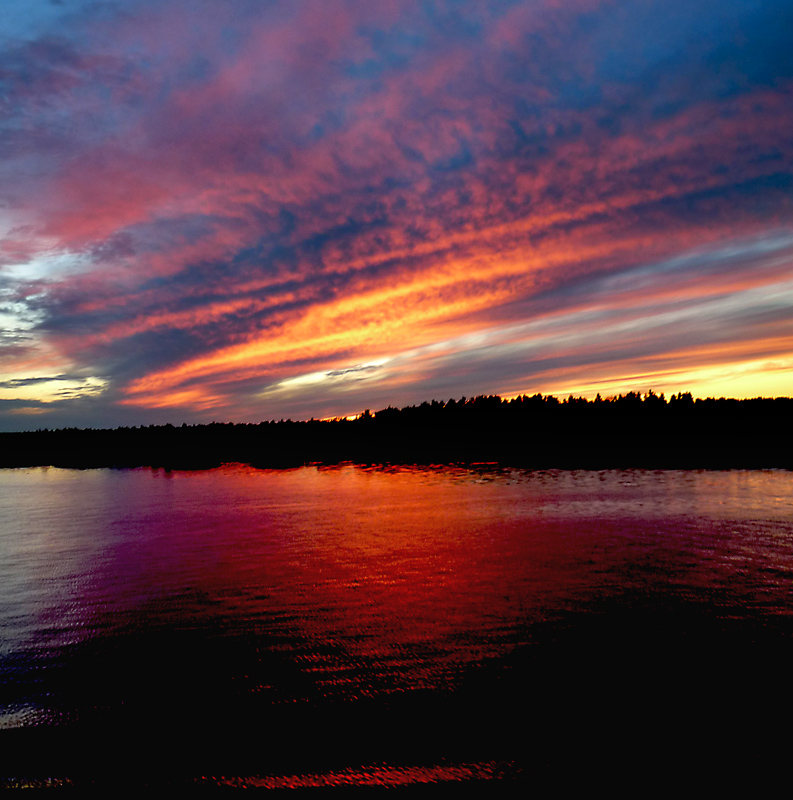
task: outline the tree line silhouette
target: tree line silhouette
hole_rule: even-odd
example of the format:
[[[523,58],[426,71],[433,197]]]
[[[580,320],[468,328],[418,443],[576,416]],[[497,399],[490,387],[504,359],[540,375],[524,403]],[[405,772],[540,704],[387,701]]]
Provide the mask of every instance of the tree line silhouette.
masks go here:
[[[509,467],[542,468],[793,468],[793,398],[695,399],[687,392],[666,397],[651,391],[590,400],[572,396],[562,400],[550,395],[521,396],[507,400],[495,395],[427,402],[399,409],[390,406],[375,412],[367,410],[354,419],[294,421],[290,419],[257,423],[168,424],[110,429],[47,429],[18,433],[0,433],[0,467],[54,466],[86,468],[107,467],[146,467],[170,469],[206,469],[235,461],[265,468],[294,467],[309,463],[434,464],[495,462]]]

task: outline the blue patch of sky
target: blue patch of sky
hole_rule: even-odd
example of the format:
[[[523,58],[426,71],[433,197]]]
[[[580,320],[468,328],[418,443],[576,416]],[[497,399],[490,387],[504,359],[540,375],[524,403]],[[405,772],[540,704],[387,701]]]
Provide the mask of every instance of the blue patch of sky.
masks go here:
[[[374,55],[357,62],[349,62],[344,65],[344,71],[349,77],[367,80],[378,79],[388,72],[400,70],[410,65],[414,58],[421,53],[426,44],[426,36],[421,33],[398,29],[373,29],[361,28],[358,32],[360,36],[367,40]]]
[[[467,142],[460,140],[458,150],[451,155],[435,161],[431,167],[433,171],[440,172],[453,172],[470,167],[475,166],[475,159]]]
[[[746,0],[725,0],[716,4],[691,3],[687,0],[672,0],[662,3],[647,4],[641,3],[623,4],[587,38],[587,51],[595,61],[595,80],[606,85],[612,82],[640,86],[648,93],[659,91],[662,95],[656,112],[661,116],[705,98],[721,98],[762,85],[772,85],[793,76],[793,49],[790,45],[790,31],[793,26],[793,7],[784,2],[757,3]]]
[[[24,0],[2,0],[2,27],[0,27],[0,42],[7,40],[23,41],[36,39],[49,34],[61,33],[64,24],[77,14],[84,12],[97,5],[95,0]]]

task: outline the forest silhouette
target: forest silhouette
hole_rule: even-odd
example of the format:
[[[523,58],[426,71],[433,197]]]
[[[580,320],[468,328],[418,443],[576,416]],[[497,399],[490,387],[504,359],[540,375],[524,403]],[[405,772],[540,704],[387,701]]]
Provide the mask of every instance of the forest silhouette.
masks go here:
[[[549,395],[520,396],[509,400],[490,395],[424,403],[399,409],[390,406],[375,412],[367,410],[354,419],[265,421],[260,423],[217,423],[175,426],[170,424],[108,429],[66,429],[0,433],[0,467],[51,466],[85,468],[112,467],[147,467],[174,470],[207,469],[226,463],[243,463],[262,468],[289,468],[311,463],[415,464],[494,463],[510,467],[539,469],[678,468],[793,468],[793,398],[695,399],[687,392],[665,396],[652,391],[591,400],[571,396],[564,400]]]

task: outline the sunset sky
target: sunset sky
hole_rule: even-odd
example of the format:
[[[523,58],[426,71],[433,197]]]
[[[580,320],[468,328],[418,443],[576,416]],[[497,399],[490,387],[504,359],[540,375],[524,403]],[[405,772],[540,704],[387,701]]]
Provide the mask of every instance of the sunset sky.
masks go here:
[[[0,30],[0,430],[321,417],[479,394],[613,395],[631,390],[736,397],[793,395],[793,4],[788,0],[376,0],[3,0]]]

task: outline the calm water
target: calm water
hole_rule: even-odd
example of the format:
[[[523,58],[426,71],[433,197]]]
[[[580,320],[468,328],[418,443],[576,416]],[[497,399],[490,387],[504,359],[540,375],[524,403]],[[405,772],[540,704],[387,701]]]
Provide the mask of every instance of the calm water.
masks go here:
[[[767,706],[787,707],[787,674],[793,663],[793,474],[786,472],[512,472],[503,470],[310,468],[276,472],[231,466],[209,472],[0,470],[0,725],[13,746],[0,774],[118,772],[134,761],[145,769],[244,777],[250,784],[403,783],[512,776],[575,746],[576,737],[615,717],[636,730],[674,714],[695,720],[702,711],[713,735],[729,724],[758,725]],[[173,741],[190,741],[192,757],[164,755]]]

